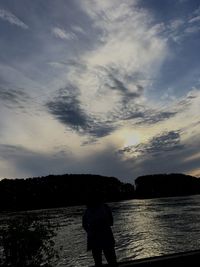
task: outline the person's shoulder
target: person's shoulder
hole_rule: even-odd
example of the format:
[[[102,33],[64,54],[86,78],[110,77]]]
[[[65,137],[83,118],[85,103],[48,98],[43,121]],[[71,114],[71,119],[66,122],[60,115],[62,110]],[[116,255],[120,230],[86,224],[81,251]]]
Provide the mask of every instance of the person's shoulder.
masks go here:
[[[87,207],[83,212],[83,216],[87,215],[89,210]]]
[[[110,208],[108,204],[106,203],[103,204],[103,205],[105,209],[110,210]]]

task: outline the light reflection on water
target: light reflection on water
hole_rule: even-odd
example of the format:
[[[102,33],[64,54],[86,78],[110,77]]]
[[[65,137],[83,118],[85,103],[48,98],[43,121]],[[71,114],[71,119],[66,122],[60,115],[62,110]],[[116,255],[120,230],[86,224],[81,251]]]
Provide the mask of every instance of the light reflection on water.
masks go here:
[[[142,200],[132,200],[115,203],[110,203],[113,212],[114,220],[114,225],[113,230],[116,241],[116,252],[119,261],[143,258],[153,256],[161,255],[200,248],[200,195],[194,196],[167,198]],[[40,216],[42,220],[50,219],[53,225],[59,225],[55,240],[57,248],[62,247],[60,254],[60,261],[58,266],[62,267],[67,266],[75,267],[92,265],[93,261],[90,252],[86,252],[86,235],[82,228],[81,223],[82,215],[85,207],[81,206],[35,211],[30,212]],[[4,214],[1,218],[1,223],[16,215],[16,214]]]

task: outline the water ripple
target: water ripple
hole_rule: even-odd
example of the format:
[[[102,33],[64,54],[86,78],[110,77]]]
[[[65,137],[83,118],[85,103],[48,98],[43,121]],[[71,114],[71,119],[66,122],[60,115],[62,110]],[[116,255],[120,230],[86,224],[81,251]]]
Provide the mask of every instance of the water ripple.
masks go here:
[[[168,198],[141,200],[132,200],[113,203],[109,203],[113,211],[115,223],[113,229],[116,241],[116,252],[119,261],[136,259],[195,249],[200,248],[200,196],[195,196]],[[63,247],[60,253],[60,263],[56,266],[65,267],[63,266],[80,267],[93,264],[91,253],[86,251],[86,235],[82,228],[81,222],[84,206],[77,206],[75,207],[70,207],[55,209],[32,211],[28,213],[33,213],[40,217],[42,221],[50,220],[57,233],[55,240],[57,248]],[[24,216],[23,212],[19,213],[3,213],[0,219],[1,228],[12,218],[19,215]]]

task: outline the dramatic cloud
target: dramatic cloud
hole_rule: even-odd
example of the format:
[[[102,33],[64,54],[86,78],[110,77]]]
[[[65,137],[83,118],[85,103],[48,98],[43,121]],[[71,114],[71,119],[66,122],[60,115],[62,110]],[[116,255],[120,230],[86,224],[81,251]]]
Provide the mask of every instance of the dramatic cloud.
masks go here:
[[[64,89],[65,90],[60,90],[59,95],[56,99],[52,101],[47,103],[46,105],[52,114],[57,117],[59,121],[81,134],[88,134],[95,137],[102,137],[109,134],[113,131],[115,127],[107,122],[108,121],[103,121],[94,116],[87,114],[82,107],[80,102],[77,96],[78,90],[72,86]]]
[[[117,121],[119,120],[124,121],[128,121],[133,125],[137,126],[142,125],[151,125],[162,122],[174,117],[178,112],[177,108],[172,106],[170,110],[170,112],[167,107],[158,108],[160,107],[154,108],[148,104],[138,104],[133,101],[133,99],[129,99],[125,102],[119,103],[115,111],[111,113],[112,115],[112,120]]]
[[[161,112],[158,110],[156,111],[152,110],[148,110],[150,111],[146,111],[143,115],[143,118],[138,122],[136,123],[139,124],[154,124],[168,119],[176,115],[176,112],[165,111]]]
[[[83,4],[84,11],[90,16],[93,21],[94,25],[99,32],[99,43],[97,43],[95,48],[84,55],[84,60],[88,66],[88,71],[91,67],[97,69],[97,72],[101,74],[101,78],[108,79],[117,76],[120,81],[131,91],[132,87],[136,83],[131,84],[131,76],[140,71],[147,80],[151,74],[146,72],[154,65],[155,69],[162,61],[166,54],[166,45],[165,40],[159,37],[155,31],[147,32],[151,29],[148,23],[148,18],[151,22],[151,19],[147,13],[143,10],[139,10],[132,8],[132,5],[119,2],[118,4],[108,1],[105,5],[105,1],[101,2],[95,1],[92,3],[86,0]],[[99,67],[106,69],[108,73],[101,73]]]
[[[22,28],[23,29],[27,29],[29,28],[28,25],[27,25],[17,17],[9,11],[2,9],[0,9],[0,19],[1,19],[10,23],[11,24],[13,24]]]
[[[124,82],[120,80],[115,76],[114,71],[113,74],[110,70],[110,73],[108,75],[108,81],[107,85],[111,90],[115,90],[119,91],[122,97],[122,102],[123,104],[132,100],[139,97],[143,96],[144,91],[144,87],[142,85],[138,84],[132,84],[130,89],[127,83],[125,86],[125,82]]]
[[[126,147],[118,152],[122,153],[126,153],[125,152],[132,154],[132,155],[141,156],[148,154],[161,154],[167,152],[178,150],[183,148],[183,146],[180,141],[180,136],[179,132],[169,131],[171,132],[165,132],[159,135],[152,138],[149,142],[145,144],[142,143],[138,145],[134,146]]]
[[[58,118],[61,122],[70,126],[77,131],[93,135],[97,137],[101,137],[109,134],[116,129],[116,123],[121,125],[121,121],[133,118],[141,118],[152,123],[163,120],[174,114],[169,112],[164,112],[156,120],[156,114],[152,114],[150,119],[146,118],[147,114],[146,108],[138,112],[135,107],[140,106],[144,107],[146,103],[144,99],[145,91],[152,82],[152,76],[156,74],[168,52],[166,42],[157,33],[149,24],[150,16],[145,10],[138,9],[128,1],[124,3],[102,2],[94,1],[93,3],[86,1],[81,4],[83,10],[90,18],[93,22],[93,30],[97,31],[94,48],[85,51],[77,60],[75,64],[68,65],[68,70],[67,77],[73,87],[79,88],[76,96],[68,96],[68,99],[60,97],[58,101],[51,101],[47,105],[51,113]],[[54,34],[63,39],[67,39],[67,33],[57,28],[54,28]],[[55,62],[50,64],[57,67],[63,66],[62,62]],[[78,33],[78,28],[71,27]]]
[[[59,120],[65,124],[66,124],[73,127],[78,130],[83,129],[87,127],[87,120],[88,122],[87,116],[81,108],[80,106],[80,102],[78,101],[76,93],[77,89],[73,87],[67,87],[69,88],[65,88],[65,90],[61,90],[60,94],[57,99],[51,102],[47,103],[47,106],[54,115],[58,117]]]
[[[59,6],[54,0],[42,1],[29,1],[19,0],[11,6],[11,1],[1,1],[0,16],[1,51],[0,58],[0,133],[1,141],[0,174],[9,177],[31,176],[68,172],[114,175],[129,181],[141,174],[168,172],[185,172],[191,174],[199,173],[199,161],[200,127],[199,121],[200,107],[200,65],[197,53],[199,46],[200,11],[198,1],[192,0],[166,1],[166,5],[159,5],[157,1],[113,0],[76,0],[60,1]]]

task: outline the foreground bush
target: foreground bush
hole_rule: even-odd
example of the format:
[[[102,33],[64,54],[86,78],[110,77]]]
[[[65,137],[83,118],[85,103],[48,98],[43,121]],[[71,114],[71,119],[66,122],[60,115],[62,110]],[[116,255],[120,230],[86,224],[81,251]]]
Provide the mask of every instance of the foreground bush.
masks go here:
[[[0,244],[3,249],[3,256],[0,262],[1,266],[23,267],[28,266],[44,266],[46,267],[55,266],[58,259],[58,255],[54,248],[54,243],[53,238],[55,234],[51,227],[49,222],[46,224],[42,223],[37,217],[28,215],[23,215],[23,216],[10,220],[9,224],[4,228],[0,230]]]

